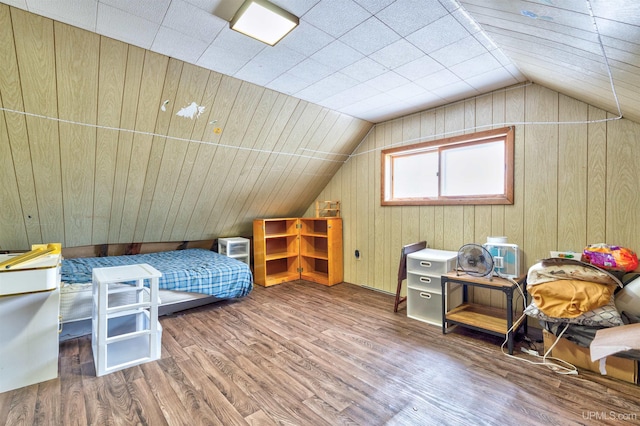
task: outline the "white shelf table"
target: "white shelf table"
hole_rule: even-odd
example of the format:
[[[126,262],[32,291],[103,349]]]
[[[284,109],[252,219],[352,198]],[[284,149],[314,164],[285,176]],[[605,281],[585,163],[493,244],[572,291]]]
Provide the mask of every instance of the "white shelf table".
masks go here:
[[[92,327],[92,347],[97,377],[147,362],[159,359],[161,355],[161,338],[162,328],[158,321],[158,303],[159,279],[162,275],[159,271],[147,264],[132,265],[100,268],[93,268],[93,304]],[[125,298],[109,298],[115,294],[128,293],[133,297]],[[131,283],[131,285],[114,287],[111,284]],[[144,296],[144,292],[148,292],[148,300]]]

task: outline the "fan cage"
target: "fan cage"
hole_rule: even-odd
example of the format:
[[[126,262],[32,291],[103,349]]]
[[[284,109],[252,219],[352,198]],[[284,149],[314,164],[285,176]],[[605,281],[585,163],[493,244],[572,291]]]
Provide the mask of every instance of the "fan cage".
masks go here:
[[[456,272],[461,271],[471,276],[479,277],[492,276],[494,271],[494,261],[490,252],[484,247],[478,244],[466,244],[459,248],[457,259],[456,257]],[[475,261],[471,262],[469,258],[470,256],[474,256]],[[471,251],[476,251],[472,255]],[[479,266],[483,266],[482,270]]]

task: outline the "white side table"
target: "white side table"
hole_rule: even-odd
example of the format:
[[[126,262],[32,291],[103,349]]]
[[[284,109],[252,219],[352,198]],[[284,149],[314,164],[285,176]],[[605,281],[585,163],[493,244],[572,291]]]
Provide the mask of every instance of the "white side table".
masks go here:
[[[158,321],[158,283],[162,274],[148,264],[138,264],[125,266],[98,268],[93,268],[93,304],[92,327],[92,347],[97,377],[103,375],[147,362],[159,359],[161,355],[161,338],[162,328]],[[118,293],[129,293],[134,296],[129,299],[131,303],[110,303],[109,296]],[[134,282],[129,286],[110,286],[122,282]],[[149,300],[145,301],[144,292],[149,292]]]
[[[218,253],[225,256],[230,257],[243,262],[249,265],[250,263],[250,243],[249,239],[238,237],[231,237],[227,238],[222,238],[218,239]]]

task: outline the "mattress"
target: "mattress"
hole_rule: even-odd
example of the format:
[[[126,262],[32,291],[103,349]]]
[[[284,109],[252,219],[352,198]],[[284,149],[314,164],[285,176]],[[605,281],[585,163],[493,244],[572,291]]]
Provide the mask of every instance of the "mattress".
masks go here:
[[[253,289],[253,279],[251,271],[248,265],[235,259],[205,249],[188,249],[182,250],[132,255],[63,259],[61,270],[61,280],[65,284],[91,283],[93,268],[118,266],[145,263],[150,265],[162,273],[159,283],[159,289],[203,294],[214,296],[220,299],[236,298],[245,296]]]
[[[67,323],[77,321],[92,319],[93,300],[92,283],[86,283],[74,284],[64,283],[61,288],[60,309],[60,315],[62,323]],[[159,304],[166,305],[208,297],[207,295],[199,293],[193,293],[168,290],[159,290]],[[115,292],[109,295],[109,306],[115,306],[136,303],[134,292]],[[149,302],[149,292],[143,292],[143,301]],[[126,284],[111,284],[112,289],[128,285]]]

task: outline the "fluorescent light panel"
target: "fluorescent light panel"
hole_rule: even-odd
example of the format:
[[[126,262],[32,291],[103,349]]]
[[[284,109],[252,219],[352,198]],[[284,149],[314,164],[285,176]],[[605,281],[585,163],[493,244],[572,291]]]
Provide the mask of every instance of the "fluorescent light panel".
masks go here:
[[[272,46],[274,45],[294,28],[299,24],[299,19],[294,15],[264,0],[246,0],[230,22],[230,27],[234,30],[256,39]]]

